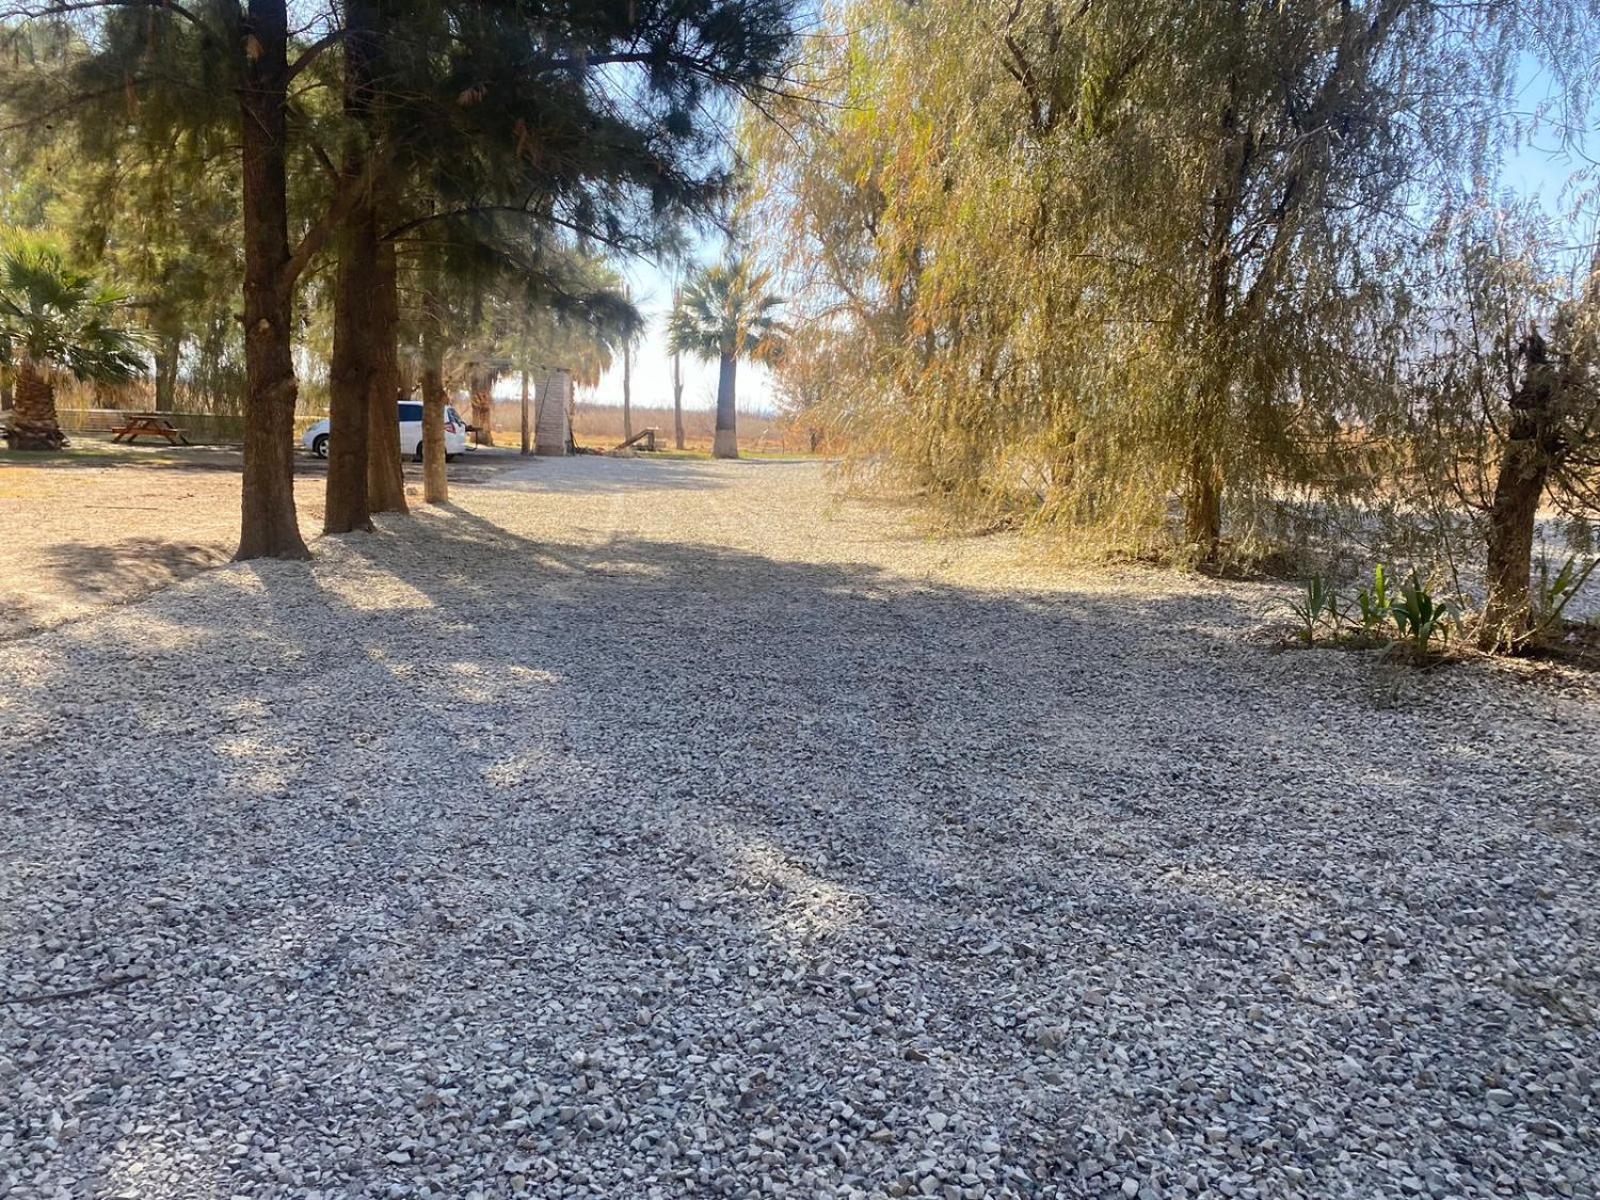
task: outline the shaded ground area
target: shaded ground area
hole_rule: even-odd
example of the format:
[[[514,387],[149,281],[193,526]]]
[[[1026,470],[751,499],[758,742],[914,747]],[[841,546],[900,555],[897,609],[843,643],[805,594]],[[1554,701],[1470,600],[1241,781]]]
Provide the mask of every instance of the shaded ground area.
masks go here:
[[[41,455],[0,450],[0,643],[112,605],[132,601],[229,559],[238,542],[240,453],[229,449],[118,446],[80,435],[66,453]],[[297,463],[297,499],[303,530],[308,539],[321,531],[326,465],[306,454]],[[463,484],[481,479],[517,460],[498,456],[452,464],[452,471]],[[408,485],[420,489],[420,467],[407,464]]]
[[[1534,689],[1488,668],[1388,676],[1367,656],[1330,651],[1275,655],[1239,635],[1259,621],[1260,591],[1144,574],[1080,579],[1027,563],[1022,542],[923,540],[891,509],[831,499],[814,464],[549,462],[461,491],[458,507],[320,545],[315,563],[225,567],[147,600],[29,639],[0,682],[0,1191],[19,1196],[1489,1196],[1588,1196],[1600,1188],[1596,781],[1600,699],[1585,680]]]

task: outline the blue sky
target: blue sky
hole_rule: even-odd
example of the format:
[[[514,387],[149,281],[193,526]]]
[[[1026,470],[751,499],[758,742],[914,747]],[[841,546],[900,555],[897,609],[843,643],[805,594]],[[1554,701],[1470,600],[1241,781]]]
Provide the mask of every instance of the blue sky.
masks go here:
[[[1505,186],[1528,197],[1538,197],[1552,216],[1560,217],[1572,211],[1571,185],[1582,175],[1593,172],[1596,157],[1600,157],[1600,138],[1593,129],[1595,114],[1587,114],[1587,127],[1568,131],[1561,128],[1555,83],[1533,58],[1524,56],[1511,118],[1528,126],[1524,143],[1508,156],[1502,177]]]
[[[665,343],[664,323],[671,306],[673,277],[650,261],[632,260],[617,264],[627,277],[635,302],[648,321],[647,333],[635,353],[632,381],[632,402],[644,406],[670,406],[672,402],[671,364]],[[738,379],[739,408],[743,411],[770,411],[776,406],[771,372],[758,364],[740,363]],[[714,409],[718,364],[683,359],[685,408]],[[581,394],[579,398],[620,405],[622,400],[622,370],[619,362],[592,393]],[[722,239],[700,240],[695,260],[703,265],[717,261],[722,255]]]

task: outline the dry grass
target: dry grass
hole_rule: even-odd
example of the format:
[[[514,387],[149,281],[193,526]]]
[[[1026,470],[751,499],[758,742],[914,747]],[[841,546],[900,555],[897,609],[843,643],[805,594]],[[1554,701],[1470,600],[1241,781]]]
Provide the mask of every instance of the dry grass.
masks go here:
[[[74,437],[68,450],[57,453],[26,453],[0,448],[0,644],[107,607],[129,603],[227,561],[236,547],[239,532],[241,455],[236,451],[209,447],[124,446],[89,437]],[[296,461],[295,494],[302,535],[310,541],[322,531],[326,465],[300,453]],[[479,451],[450,466],[453,485],[466,486],[524,462],[518,456]],[[420,466],[405,464],[408,496],[414,505],[420,503]]]
[[[795,429],[782,417],[741,412],[738,419],[741,449],[753,454],[810,454],[809,440],[803,430]],[[578,401],[573,435],[580,446],[608,451],[624,441],[623,415],[621,408]],[[684,409],[685,449],[709,453],[714,439],[714,412],[708,410]],[[634,433],[655,426],[662,448],[672,449],[674,424],[672,408],[636,406],[631,410]],[[497,442],[514,444],[520,432],[520,405],[516,402],[498,402],[494,413]]]
[[[104,606],[129,602],[228,560],[237,543],[239,519],[239,458],[225,450],[110,447],[89,439],[74,439],[74,449],[62,454],[29,454],[0,450],[0,642],[80,616]],[[297,477],[296,492],[303,535],[313,537],[321,525],[323,483],[318,477]]]

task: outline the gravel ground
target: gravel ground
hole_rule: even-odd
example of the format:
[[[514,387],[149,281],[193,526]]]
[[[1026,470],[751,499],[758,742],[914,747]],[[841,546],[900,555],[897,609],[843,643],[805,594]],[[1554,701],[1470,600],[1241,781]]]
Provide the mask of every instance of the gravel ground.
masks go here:
[[[1599,693],[1584,679],[1476,666],[1389,676],[1366,654],[1274,653],[1256,637],[1264,591],[1150,574],[1079,577],[1034,563],[1014,540],[927,541],[893,508],[831,498],[816,465],[546,461],[458,493],[458,507],[319,546],[315,563],[235,565],[6,647],[0,702],[0,1197],[934,1196],[1591,1197],[1600,1194],[1600,928],[1597,924]]]

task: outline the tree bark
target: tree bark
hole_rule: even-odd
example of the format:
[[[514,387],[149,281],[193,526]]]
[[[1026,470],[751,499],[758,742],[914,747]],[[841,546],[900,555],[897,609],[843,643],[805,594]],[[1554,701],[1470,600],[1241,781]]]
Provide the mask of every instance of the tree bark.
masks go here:
[[[1552,464],[1561,450],[1561,433],[1554,408],[1558,390],[1555,372],[1542,339],[1535,332],[1523,342],[1522,353],[1526,362],[1525,374],[1510,403],[1511,419],[1500,461],[1487,529],[1486,608],[1479,634],[1480,647],[1489,650],[1514,649],[1525,641],[1533,625],[1530,584],[1537,517]]]
[[[446,444],[444,426],[447,399],[443,378],[444,349],[441,305],[436,292],[429,290],[423,296],[422,377],[424,461],[424,501],[429,504],[445,504],[449,500]]]
[[[481,446],[494,446],[492,425],[493,415],[493,395],[494,373],[484,370],[474,370],[470,377],[472,423],[475,429],[475,442]]]
[[[1185,502],[1186,543],[1197,548],[1200,566],[1215,566],[1221,558],[1225,469],[1219,446],[1227,424],[1231,379],[1226,365],[1230,278],[1229,257],[1224,245],[1214,247],[1206,321],[1210,335],[1210,352],[1215,358],[1201,384],[1202,396],[1193,413],[1193,426],[1185,432],[1194,440],[1188,468]]]
[[[736,422],[736,389],[737,359],[733,354],[725,353],[720,358],[715,433],[713,451],[714,457],[732,459],[739,457]]]
[[[402,464],[404,449],[400,444],[397,402],[404,396],[398,350],[399,310],[397,268],[393,243],[381,240],[378,247],[378,278],[373,304],[374,330],[373,342],[372,387],[369,402],[368,508],[372,512],[408,513]]]
[[[681,451],[685,449],[685,440],[682,407],[683,383],[681,369],[681,354],[673,353],[672,368],[674,407],[674,429],[675,449]]]
[[[521,455],[528,456],[532,454],[532,446],[533,436],[531,418],[529,373],[525,365],[521,370]]]
[[[1203,449],[1197,449],[1191,459],[1185,508],[1186,541],[1199,549],[1201,565],[1215,565],[1220,556],[1222,526],[1223,472],[1213,455]]]
[[[1240,85],[1238,78],[1230,75],[1227,101],[1219,117],[1220,169],[1212,195],[1205,264],[1205,303],[1200,360],[1208,364],[1188,436],[1194,440],[1188,468],[1185,502],[1186,541],[1198,549],[1200,565],[1216,566],[1221,556],[1225,471],[1223,449],[1227,431],[1232,385],[1229,342],[1236,261],[1234,250],[1235,226],[1247,178],[1256,154],[1253,132],[1242,124],[1237,104]]]
[[[182,336],[167,336],[160,339],[153,354],[154,406],[157,411],[169,412],[174,410],[176,401],[176,387],[182,342]]]
[[[338,260],[334,297],[334,337],[330,371],[330,423],[325,534],[370,530],[369,483],[373,393],[378,385],[381,306],[377,296],[381,285],[377,184],[369,178],[365,192],[348,209],[337,232]],[[372,0],[346,0],[343,14],[344,110],[354,122],[340,167],[340,190],[356,191],[368,175],[374,159],[374,85],[381,29]]]
[[[442,368],[438,359],[430,359],[423,369],[423,385],[424,501],[430,504],[444,504],[449,500],[446,444],[444,427],[446,406],[448,401],[443,384]]]
[[[355,205],[338,234],[338,261],[334,302],[334,335],[330,371],[330,428],[324,533],[333,534],[372,530],[368,500],[369,401],[374,384],[373,346],[377,336],[374,308],[378,269],[377,222],[370,201]]]
[[[244,83],[241,89],[242,219],[245,264],[244,303],[246,370],[241,536],[236,561],[265,557],[305,559],[310,556],[297,524],[293,487],[293,426],[297,391],[292,358],[292,286],[289,264],[286,169],[287,57],[288,26],[285,0],[249,0],[243,31]]]
[[[631,415],[631,345],[625,341],[623,348],[623,410],[624,442],[631,441],[633,434]]]
[[[438,264],[430,259],[426,263],[427,286],[422,295],[422,500],[428,504],[448,504],[450,500],[450,477],[445,460],[445,407],[451,400],[445,393],[445,308],[438,298]]]
[[[66,441],[61,429],[55,404],[53,382],[30,358],[20,355],[15,364],[14,405],[8,424],[7,441],[13,449],[29,451],[52,451],[60,449]]]

